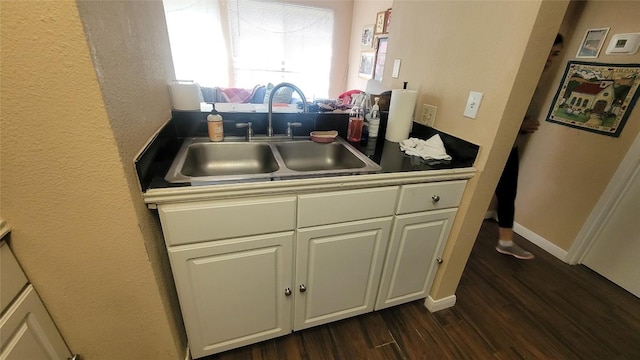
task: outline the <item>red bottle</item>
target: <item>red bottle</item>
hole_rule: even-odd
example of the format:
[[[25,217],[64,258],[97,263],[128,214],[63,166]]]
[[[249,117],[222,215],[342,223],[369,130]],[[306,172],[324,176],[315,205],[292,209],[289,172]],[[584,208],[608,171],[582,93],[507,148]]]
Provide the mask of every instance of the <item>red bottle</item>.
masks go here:
[[[361,115],[359,108],[353,108],[350,115],[347,136],[347,140],[351,142],[360,142],[362,137],[362,132],[364,124],[364,119]]]

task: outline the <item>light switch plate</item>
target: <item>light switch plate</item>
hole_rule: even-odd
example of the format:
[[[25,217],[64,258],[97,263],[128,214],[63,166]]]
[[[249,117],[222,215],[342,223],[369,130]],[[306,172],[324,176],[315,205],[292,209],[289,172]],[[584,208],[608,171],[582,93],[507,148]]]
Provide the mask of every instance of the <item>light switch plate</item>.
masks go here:
[[[398,78],[399,76],[399,72],[401,63],[401,59],[395,59],[394,61],[392,75],[393,78]]]
[[[464,116],[470,118],[475,119],[482,100],[483,93],[472,91],[470,91],[466,106],[464,112]]]

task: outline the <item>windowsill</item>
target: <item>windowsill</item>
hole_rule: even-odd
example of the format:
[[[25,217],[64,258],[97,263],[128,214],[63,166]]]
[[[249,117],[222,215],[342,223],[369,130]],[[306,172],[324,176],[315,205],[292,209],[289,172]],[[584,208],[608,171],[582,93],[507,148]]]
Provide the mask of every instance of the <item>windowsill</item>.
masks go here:
[[[245,112],[268,113],[268,105],[262,104],[240,103],[216,103],[215,105],[217,112]],[[301,112],[302,110],[298,109],[297,104],[273,104],[273,113],[292,113]],[[213,108],[213,104],[207,103],[200,103],[200,110],[203,112],[210,112]]]

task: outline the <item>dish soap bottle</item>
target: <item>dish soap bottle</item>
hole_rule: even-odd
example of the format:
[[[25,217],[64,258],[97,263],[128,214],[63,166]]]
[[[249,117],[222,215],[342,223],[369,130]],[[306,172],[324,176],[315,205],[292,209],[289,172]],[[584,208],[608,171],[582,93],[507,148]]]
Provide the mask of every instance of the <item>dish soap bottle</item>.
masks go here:
[[[218,114],[215,108],[215,104],[214,103],[212,111],[207,117],[208,132],[209,140],[215,142],[221,142],[224,138],[224,134],[222,116]]]

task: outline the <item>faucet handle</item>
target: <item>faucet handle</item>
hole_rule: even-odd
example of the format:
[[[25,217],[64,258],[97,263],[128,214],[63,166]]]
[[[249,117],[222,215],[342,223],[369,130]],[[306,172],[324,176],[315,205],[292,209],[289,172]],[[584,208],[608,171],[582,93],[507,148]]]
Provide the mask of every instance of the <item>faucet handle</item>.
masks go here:
[[[300,127],[303,125],[299,122],[287,122],[286,136],[293,140],[293,132],[292,128],[295,127]]]
[[[250,122],[246,122],[248,123],[236,123],[236,128],[243,128],[247,127],[246,138],[247,141],[251,141],[254,135],[254,133],[252,127],[252,123]]]

